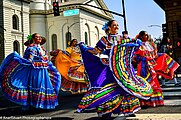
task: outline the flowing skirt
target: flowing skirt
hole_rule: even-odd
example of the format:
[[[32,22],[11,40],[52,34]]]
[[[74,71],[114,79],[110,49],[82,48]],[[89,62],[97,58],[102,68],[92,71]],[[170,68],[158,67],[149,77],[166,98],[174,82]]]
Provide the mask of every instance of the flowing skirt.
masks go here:
[[[55,59],[55,65],[57,69],[62,76],[61,90],[62,89],[64,91],[68,91],[72,93],[73,94],[78,94],[87,92],[88,86],[88,79],[85,72],[83,64],[76,62],[71,60],[70,57],[65,54],[65,52],[60,50],[58,54]]]
[[[118,114],[122,114],[120,113],[127,115],[132,114],[140,109],[140,103],[138,98],[134,96],[127,93],[123,88],[118,85],[109,66],[110,65],[105,64],[106,62],[102,63],[104,62],[98,57],[93,55],[86,50],[93,49],[82,45],[80,46],[85,69],[86,69],[89,78],[89,82],[90,86],[88,91],[81,100],[81,102],[79,103],[77,111],[79,112],[83,112],[84,110],[89,109],[96,108],[97,112],[97,113],[104,114],[111,113]]]
[[[36,108],[49,109],[54,109],[58,104],[58,95],[61,83],[61,77],[59,73],[50,61],[48,64],[48,67],[44,68],[44,67],[39,68],[35,68],[30,61],[27,60],[21,57],[18,53],[14,52],[7,56],[3,62],[0,67],[0,81],[2,89],[3,95],[11,101],[24,106],[30,106],[30,105]]]

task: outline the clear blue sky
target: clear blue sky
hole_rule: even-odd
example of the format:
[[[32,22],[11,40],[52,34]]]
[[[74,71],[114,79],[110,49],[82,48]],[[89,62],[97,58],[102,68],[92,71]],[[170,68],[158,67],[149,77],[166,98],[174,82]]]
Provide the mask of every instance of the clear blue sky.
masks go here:
[[[162,28],[153,26],[154,27],[149,27],[147,26],[154,25],[158,25],[160,26],[165,23],[165,12],[152,0],[124,0],[125,4],[126,17],[127,23],[127,28],[130,37],[134,37],[140,32],[138,31],[144,30],[148,32],[149,34],[153,35],[154,38],[158,38],[161,34],[162,36]],[[103,0],[108,8],[109,10],[122,14],[122,0]],[[114,15],[114,19],[118,21],[120,28],[118,29],[120,29],[119,33],[121,34],[121,33],[124,29],[124,27],[123,18],[119,16]]]

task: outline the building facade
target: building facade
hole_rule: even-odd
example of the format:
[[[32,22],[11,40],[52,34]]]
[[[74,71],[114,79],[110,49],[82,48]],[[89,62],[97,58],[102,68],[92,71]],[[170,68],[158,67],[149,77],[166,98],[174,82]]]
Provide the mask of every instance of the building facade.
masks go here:
[[[106,6],[102,0],[58,0],[59,6],[60,15],[58,16],[54,16],[53,12],[53,8],[52,3],[53,5],[54,0],[33,0],[35,1],[30,3],[30,32],[33,33],[37,32],[46,37],[47,38],[47,42],[45,46],[48,51],[54,50],[58,48],[61,49],[66,49],[69,41],[75,38],[79,41],[85,42],[85,43],[89,45],[94,46],[96,42],[100,39],[100,36],[105,35],[104,31],[102,29],[103,24],[109,20],[113,18],[111,14],[104,11],[103,10],[88,6],[86,4],[108,10]]]
[[[181,1],[179,0],[154,0],[165,12],[166,23],[165,26],[166,35],[171,38],[173,45],[175,48],[175,56],[174,56],[176,60],[179,57],[181,57],[181,46],[178,46],[177,43],[180,42],[181,42]]]
[[[53,6],[52,5],[55,0],[2,0],[0,8],[2,12],[0,12],[0,54],[0,64],[6,56],[14,51],[16,51],[22,56],[26,47],[23,43],[26,41],[29,34],[38,33],[43,36],[47,38],[46,44],[44,45],[48,52],[57,49],[66,49],[69,41],[75,38],[79,41],[85,42],[87,44],[91,46],[95,46],[96,42],[100,39],[101,36],[105,35],[105,33],[102,29],[103,24],[114,17],[111,14],[101,9],[108,10],[106,6],[102,0],[58,0],[59,4],[59,8],[60,16],[54,16]],[[95,6],[95,7],[88,6],[84,4]],[[98,9],[94,7],[102,8]]]
[[[24,45],[23,45],[26,38],[30,31],[29,30],[29,8],[30,0],[1,0],[0,3],[0,64],[4,58],[5,57],[10,53],[14,51],[17,51],[21,56],[24,51]]]

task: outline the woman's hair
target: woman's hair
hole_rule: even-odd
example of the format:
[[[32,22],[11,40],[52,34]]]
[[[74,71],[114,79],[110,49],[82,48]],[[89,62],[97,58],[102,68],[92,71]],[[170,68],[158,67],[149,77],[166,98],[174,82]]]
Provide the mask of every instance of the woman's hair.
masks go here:
[[[35,33],[33,34],[32,35],[32,39],[36,37],[34,36],[39,33]]]
[[[102,29],[104,29],[106,34],[108,35],[109,33],[109,28],[107,27],[110,27],[113,22],[113,21],[117,21],[115,20],[111,20],[107,22],[106,22],[104,26],[103,25],[104,28]]]
[[[142,39],[140,38],[143,37],[145,35],[146,31],[140,31],[137,37],[138,39]]]
[[[76,40],[78,39],[72,39],[69,46],[72,46],[72,43]]]

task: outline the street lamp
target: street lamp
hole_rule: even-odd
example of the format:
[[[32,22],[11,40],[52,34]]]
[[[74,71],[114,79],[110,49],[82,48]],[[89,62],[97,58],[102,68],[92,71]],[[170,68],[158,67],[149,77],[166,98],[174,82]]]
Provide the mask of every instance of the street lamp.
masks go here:
[[[150,25],[147,27],[158,27],[163,28],[159,25]]]
[[[162,28],[162,26],[158,25],[150,25],[147,27],[155,27]],[[160,35],[160,37],[161,37],[161,36]]]

